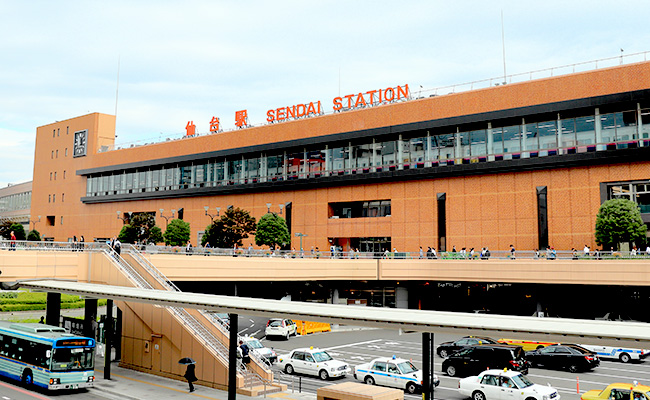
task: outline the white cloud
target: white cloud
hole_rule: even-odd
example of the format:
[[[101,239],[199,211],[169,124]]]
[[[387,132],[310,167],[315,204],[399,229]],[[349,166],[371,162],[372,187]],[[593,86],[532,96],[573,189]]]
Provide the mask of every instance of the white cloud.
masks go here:
[[[118,142],[130,142],[182,133],[187,120],[194,120],[199,131],[207,131],[210,117],[219,116],[225,129],[233,128],[235,111],[247,108],[252,124],[263,124],[267,109],[320,99],[329,110],[333,96],[346,94],[409,83],[414,91],[421,85],[426,89],[495,77],[503,75],[501,16],[503,10],[507,73],[518,73],[619,55],[622,47],[626,54],[647,50],[650,33],[641,27],[646,26],[647,2],[631,1],[616,4],[603,1],[546,2],[496,1],[334,1],[318,2],[290,1],[268,2],[259,0],[242,2],[210,1],[71,2],[4,2],[0,7],[0,51],[4,56],[0,68],[0,131],[3,157],[12,157],[12,163],[0,163],[0,185],[30,179],[32,169],[21,167],[33,154],[33,136],[38,126],[92,112],[114,113],[118,58],[121,62],[117,127]],[[11,165],[21,163],[19,173]]]

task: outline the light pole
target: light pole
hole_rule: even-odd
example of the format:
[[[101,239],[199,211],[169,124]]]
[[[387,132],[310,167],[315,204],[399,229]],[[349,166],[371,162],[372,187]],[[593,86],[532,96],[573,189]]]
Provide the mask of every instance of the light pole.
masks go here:
[[[164,209],[160,208],[162,209],[159,209],[160,214],[159,215],[160,217],[165,219],[166,221],[166,227],[168,226],[168,222],[169,218],[174,218],[174,215],[176,211],[175,209],[171,209],[171,216],[167,216],[163,215],[164,211]]]
[[[30,221],[33,225],[32,230],[35,230],[35,224],[41,220],[41,216],[39,214],[38,219],[39,220],[30,220]]]
[[[303,237],[309,236],[308,235],[303,233],[297,232],[296,231],[295,236],[300,238],[300,250],[303,251],[302,241]]]
[[[130,220],[132,213],[133,212],[129,212],[125,213],[128,214],[128,217],[121,217],[121,211],[116,211],[117,217],[117,219],[121,219],[123,222],[123,224],[125,224]]]
[[[217,212],[216,215],[210,214],[208,213],[209,209],[209,206],[204,206],[205,214],[205,215],[210,217],[213,224],[214,222],[214,218],[219,216],[220,211],[221,207],[217,207],[215,208]]]

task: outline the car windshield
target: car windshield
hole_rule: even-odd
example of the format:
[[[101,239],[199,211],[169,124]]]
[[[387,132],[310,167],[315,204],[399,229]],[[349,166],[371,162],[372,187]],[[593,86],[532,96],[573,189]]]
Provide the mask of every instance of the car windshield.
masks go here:
[[[271,321],[269,325],[271,327],[281,327],[282,325],[282,321],[278,320],[273,320],[275,321]]]
[[[246,341],[246,344],[252,349],[257,349],[262,348],[264,347],[259,340],[255,339],[251,340]]]
[[[321,352],[313,353],[313,356],[316,362],[323,362],[327,361],[332,360],[332,358],[327,352],[323,351]]]
[[[419,370],[411,363],[412,362],[407,361],[398,364],[398,367],[402,374],[405,374],[415,372]]]
[[[526,376],[520,374],[512,377],[512,379],[519,388],[525,388],[533,385],[533,381],[532,383]]]

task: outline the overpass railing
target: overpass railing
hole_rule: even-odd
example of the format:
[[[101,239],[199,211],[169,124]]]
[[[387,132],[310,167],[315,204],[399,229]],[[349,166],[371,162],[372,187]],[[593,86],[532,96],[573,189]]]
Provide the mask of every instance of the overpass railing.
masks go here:
[[[441,260],[475,260],[508,259],[551,260],[585,260],[650,259],[650,252],[645,250],[613,251],[590,250],[586,252],[582,250],[557,250],[553,249],[537,250],[518,250],[513,253],[509,250],[490,250],[487,254],[483,249],[469,248],[446,251],[429,251],[424,247],[422,252],[398,251],[397,249],[374,252],[346,251],[339,250],[321,251],[316,249],[308,250],[280,250],[233,248],[221,248],[162,246],[148,245],[142,251],[151,254],[165,254],[199,256],[256,257],[281,258],[336,259],[418,259]]]

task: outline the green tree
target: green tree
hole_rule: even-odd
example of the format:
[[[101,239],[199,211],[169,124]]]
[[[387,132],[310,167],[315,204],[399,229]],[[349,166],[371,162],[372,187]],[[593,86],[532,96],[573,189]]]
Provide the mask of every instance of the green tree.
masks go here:
[[[285,247],[291,240],[287,225],[285,219],[279,216],[275,213],[267,213],[261,217],[257,224],[255,239],[256,245],[266,245],[273,249],[278,245]]]
[[[137,212],[132,214],[129,220],[129,225],[135,228],[137,228],[135,234],[135,240],[141,243],[146,243],[150,242],[151,230],[155,225],[155,213],[147,212]]]
[[[154,226],[150,229],[149,234],[149,238],[147,242],[148,243],[156,244],[159,243],[164,242],[164,240],[161,229],[157,226]]]
[[[183,246],[189,241],[190,237],[190,224],[182,220],[178,219],[174,219],[169,223],[165,232],[163,236],[164,241],[167,246]]]
[[[134,244],[138,239],[138,234],[139,228],[128,224],[122,226],[122,228],[118,236],[119,241],[123,243],[129,243]]]
[[[31,230],[27,236],[27,240],[30,241],[41,241],[41,237],[39,232],[35,230]]]
[[[10,226],[8,234],[10,235],[10,232],[13,230],[17,240],[26,240],[26,234],[24,228],[21,224],[16,223],[12,223]]]
[[[242,240],[248,238],[250,234],[255,233],[256,225],[256,220],[246,211],[239,208],[228,208],[221,217],[206,228],[205,233],[202,239],[202,244],[210,243],[210,247],[227,248],[234,247],[234,245],[243,246]]]
[[[637,204],[627,199],[612,199],[603,203],[600,208],[596,218],[595,235],[597,244],[602,245],[606,248],[611,249],[618,249],[620,243],[630,242],[636,242],[639,246],[646,241],[646,234],[647,228],[641,217],[640,210]]]

